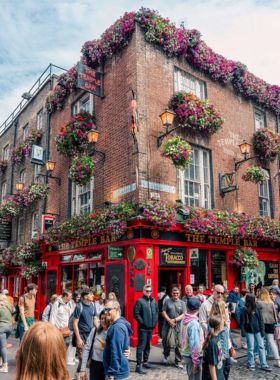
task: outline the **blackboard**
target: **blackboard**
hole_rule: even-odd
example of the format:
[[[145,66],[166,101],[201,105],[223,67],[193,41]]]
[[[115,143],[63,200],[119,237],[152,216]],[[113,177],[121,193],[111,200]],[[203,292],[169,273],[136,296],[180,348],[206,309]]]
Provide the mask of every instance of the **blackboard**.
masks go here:
[[[222,273],[222,263],[225,262],[226,262],[226,254],[223,252],[213,252],[212,250],[211,255],[211,267],[212,283],[219,284],[223,284]]]

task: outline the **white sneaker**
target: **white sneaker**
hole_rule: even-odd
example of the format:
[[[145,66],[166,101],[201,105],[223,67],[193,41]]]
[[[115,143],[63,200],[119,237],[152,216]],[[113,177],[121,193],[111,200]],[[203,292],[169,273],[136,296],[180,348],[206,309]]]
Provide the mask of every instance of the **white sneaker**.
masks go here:
[[[74,362],[75,360],[75,363],[79,363],[79,359],[75,358]]]
[[[0,373],[8,373],[8,368],[7,367],[4,367],[0,368]]]
[[[233,363],[237,363],[237,360],[232,357],[230,357],[230,362]]]
[[[248,350],[248,349],[247,345],[244,345],[240,347],[243,349]]]
[[[67,362],[67,366],[73,366],[77,364],[73,361],[74,362]]]
[[[182,364],[180,363],[175,363],[175,366],[179,369],[183,369],[184,368]]]
[[[166,365],[168,362],[166,358],[163,359],[161,364]]]

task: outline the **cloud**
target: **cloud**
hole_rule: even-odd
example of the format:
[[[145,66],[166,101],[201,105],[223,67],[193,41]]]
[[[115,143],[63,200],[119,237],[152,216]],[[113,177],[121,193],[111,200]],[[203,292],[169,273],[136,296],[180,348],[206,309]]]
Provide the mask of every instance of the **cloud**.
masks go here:
[[[142,0],[129,1],[125,0],[118,1],[110,0],[103,2],[92,0],[27,0],[23,1],[11,0],[0,4],[1,19],[0,42],[0,125],[5,120],[21,100],[20,95],[29,89],[48,65],[52,63],[67,69],[79,60],[81,47],[85,41],[95,39],[118,18],[127,11],[138,10],[143,4]],[[280,84],[280,73],[278,69],[280,62],[280,56],[276,40],[280,34],[280,0],[234,0],[149,0],[149,7],[158,10],[161,15],[175,22],[187,18],[187,28],[197,29],[201,32],[206,43],[215,51],[230,59],[240,61],[247,65],[250,71],[272,84]]]

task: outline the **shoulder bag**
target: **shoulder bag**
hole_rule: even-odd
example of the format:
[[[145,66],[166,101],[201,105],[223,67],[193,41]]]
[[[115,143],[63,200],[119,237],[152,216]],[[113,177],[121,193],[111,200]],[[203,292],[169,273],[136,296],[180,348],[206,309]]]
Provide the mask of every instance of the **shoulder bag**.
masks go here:
[[[59,329],[62,334],[63,338],[65,338],[70,337],[71,333],[71,332],[68,326],[64,326],[66,327],[63,327]],[[70,317],[70,312],[68,308],[68,313]]]
[[[92,341],[90,350],[89,355],[87,362],[87,363],[86,367],[89,368],[90,368],[91,362],[92,361],[93,347],[95,339],[97,333],[97,329],[96,327],[94,332]]]
[[[280,339],[280,328],[278,322],[277,313],[276,315],[275,305],[273,304],[274,315],[275,317],[276,322],[274,330],[274,339],[275,341],[279,341]]]

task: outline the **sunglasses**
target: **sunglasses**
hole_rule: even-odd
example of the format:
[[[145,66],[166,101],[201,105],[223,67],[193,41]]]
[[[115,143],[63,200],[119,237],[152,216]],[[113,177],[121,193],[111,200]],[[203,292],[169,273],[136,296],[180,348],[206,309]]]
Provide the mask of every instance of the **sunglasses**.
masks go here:
[[[117,309],[115,308],[104,308],[104,310],[103,308],[104,312],[109,312],[114,309]]]
[[[220,292],[216,290],[214,291],[219,295],[224,295],[225,293],[224,292]]]
[[[152,290],[145,290],[145,292],[150,293],[152,293]]]

